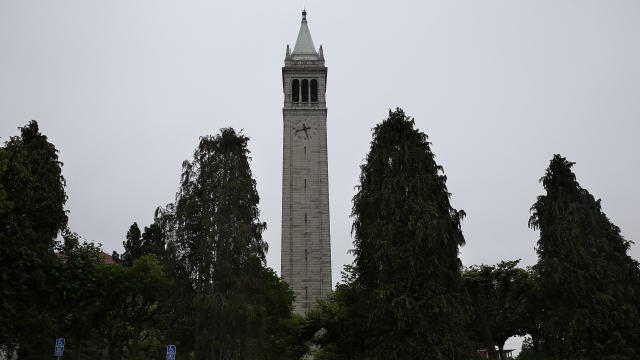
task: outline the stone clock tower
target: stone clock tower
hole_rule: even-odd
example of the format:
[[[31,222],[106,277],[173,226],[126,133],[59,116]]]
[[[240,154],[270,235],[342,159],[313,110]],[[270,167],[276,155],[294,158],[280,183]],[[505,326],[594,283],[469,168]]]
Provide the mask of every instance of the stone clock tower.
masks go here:
[[[322,46],[316,51],[308,28],[305,11],[302,11],[302,21],[293,53],[287,44],[285,63],[282,72],[284,97],[283,118],[284,122],[283,139],[282,235],[281,262],[281,273],[293,290],[296,298],[294,304],[296,313],[303,314],[309,310],[317,298],[325,296],[332,289],[329,208],[327,144],[327,111],[325,98],[327,71],[323,54]]]

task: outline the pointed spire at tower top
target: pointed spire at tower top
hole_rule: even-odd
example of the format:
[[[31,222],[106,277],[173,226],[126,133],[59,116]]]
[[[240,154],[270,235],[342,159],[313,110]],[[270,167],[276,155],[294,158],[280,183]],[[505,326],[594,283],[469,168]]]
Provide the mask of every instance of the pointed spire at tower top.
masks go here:
[[[307,23],[306,17],[307,13],[305,9],[302,12],[302,20],[300,28],[296,42],[294,48],[292,55],[315,55],[317,58],[317,53],[314,46]]]

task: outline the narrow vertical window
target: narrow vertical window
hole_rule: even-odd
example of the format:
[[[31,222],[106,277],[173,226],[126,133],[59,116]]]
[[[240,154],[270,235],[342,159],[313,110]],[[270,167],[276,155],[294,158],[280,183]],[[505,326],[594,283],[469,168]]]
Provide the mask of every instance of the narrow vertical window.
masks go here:
[[[316,79],[312,79],[310,83],[310,86],[311,102],[317,102],[318,100],[318,83]]]
[[[306,191],[307,187],[307,179],[304,179],[304,188]]]
[[[292,82],[292,102],[298,102],[299,100],[299,94],[300,90],[299,81],[298,79],[294,79]]]
[[[305,145],[304,150],[305,160],[307,157],[307,148]]]
[[[307,79],[303,79],[301,82],[301,97],[302,97],[301,101],[304,102],[308,102],[309,100],[309,82]]]
[[[305,262],[307,262],[308,256],[308,251],[309,250],[305,249]]]
[[[307,213],[305,213],[304,218],[305,224],[307,224]]]

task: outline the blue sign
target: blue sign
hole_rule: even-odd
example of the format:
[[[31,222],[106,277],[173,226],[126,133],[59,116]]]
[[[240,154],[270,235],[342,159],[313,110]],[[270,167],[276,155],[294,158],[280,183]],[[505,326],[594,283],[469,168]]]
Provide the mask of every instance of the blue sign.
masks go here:
[[[59,356],[63,356],[64,347],[65,343],[65,339],[63,338],[59,338],[57,339],[56,340],[54,354],[54,356],[61,357]]]
[[[166,360],[175,360],[176,356],[176,346],[174,345],[168,345],[167,347]]]

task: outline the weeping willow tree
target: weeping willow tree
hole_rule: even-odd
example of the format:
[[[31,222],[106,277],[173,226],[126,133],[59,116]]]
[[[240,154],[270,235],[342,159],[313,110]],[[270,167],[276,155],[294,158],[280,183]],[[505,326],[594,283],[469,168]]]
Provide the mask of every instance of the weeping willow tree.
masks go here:
[[[537,341],[545,352],[561,358],[574,359],[637,359],[640,355],[640,274],[637,263],[627,255],[631,242],[623,238],[618,227],[611,222],[601,209],[600,200],[596,200],[587,190],[581,187],[571,169],[574,164],[559,155],[555,155],[541,180],[547,194],[539,196],[532,208],[529,226],[540,231],[537,250],[538,256],[537,270],[540,278],[540,319],[541,335]]]
[[[465,243],[461,228],[461,221],[465,214],[452,208],[443,168],[436,163],[426,135],[415,128],[414,120],[403,113],[402,109],[395,109],[387,119],[375,127],[370,150],[361,169],[360,182],[352,207],[355,261],[351,269],[352,285],[360,294],[354,307],[360,319],[361,358],[423,359],[458,358],[470,355],[465,348],[462,327],[462,313],[459,300],[461,263],[458,257],[459,247]]]

